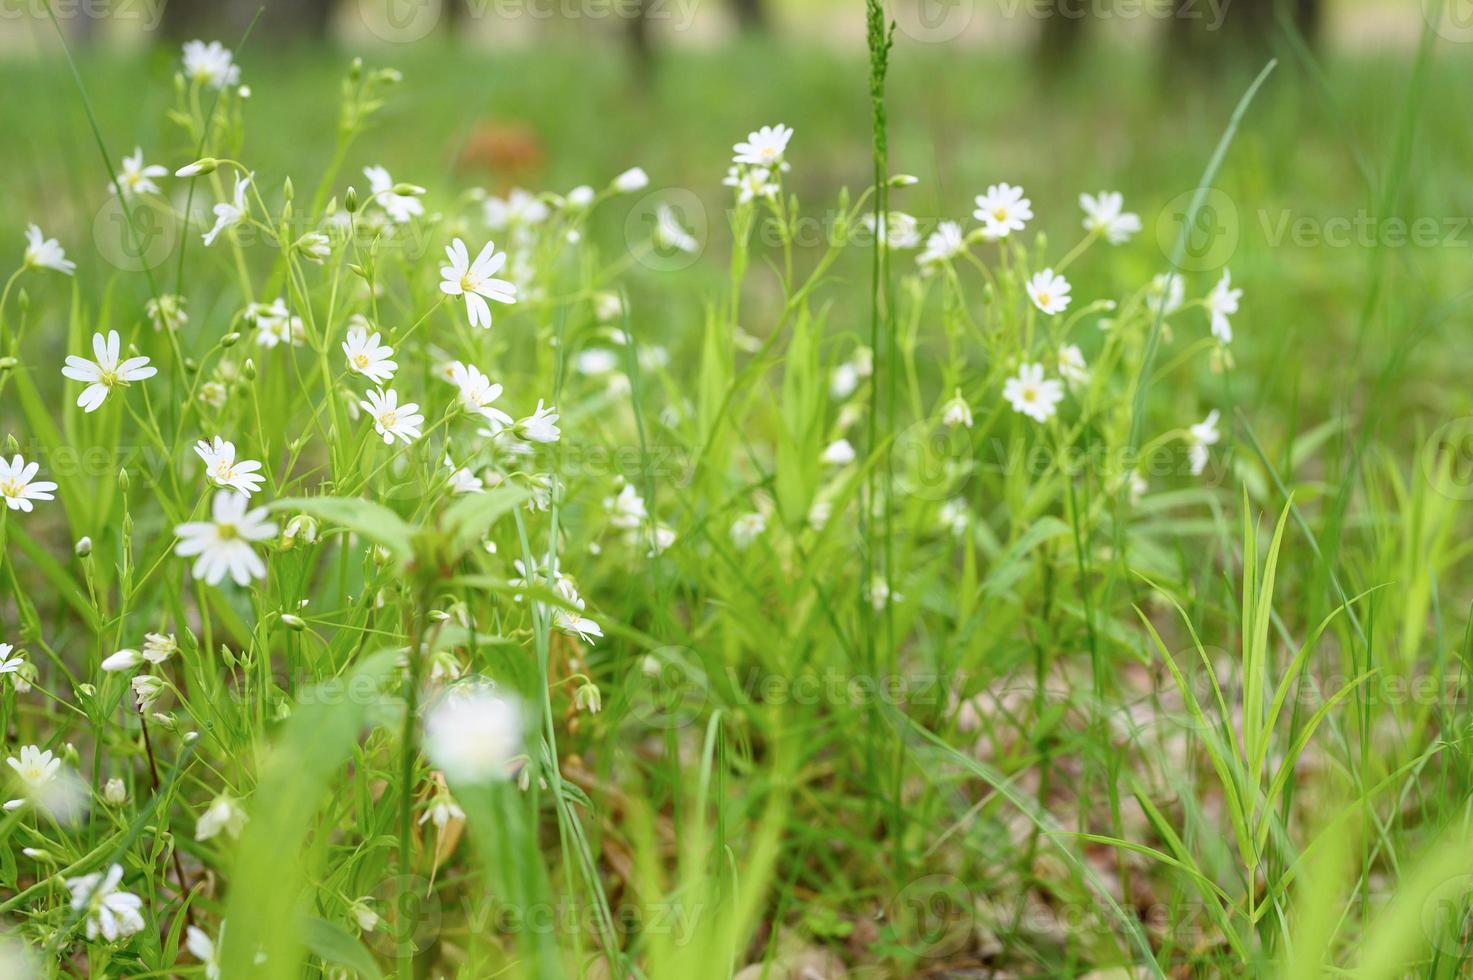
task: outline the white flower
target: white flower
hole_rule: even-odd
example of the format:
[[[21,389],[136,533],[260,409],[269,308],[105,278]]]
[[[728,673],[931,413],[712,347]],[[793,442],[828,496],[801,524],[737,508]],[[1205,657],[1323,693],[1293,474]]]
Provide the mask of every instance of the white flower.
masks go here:
[[[195,841],[203,841],[216,837],[223,829],[231,839],[238,839],[248,818],[246,812],[239,802],[228,795],[222,794],[215,799],[197,821],[195,835]]]
[[[1020,365],[1017,376],[1007,379],[1004,386],[1004,397],[1015,411],[1026,415],[1040,422],[1044,422],[1054,415],[1058,404],[1064,397],[1063,385],[1055,379],[1044,379],[1044,366],[1034,363],[1025,363]]]
[[[943,408],[943,423],[952,427],[960,425],[970,429],[973,425],[973,417],[969,405],[958,390]]]
[[[609,523],[616,528],[626,530],[634,530],[643,525],[647,516],[645,502],[633,485],[625,483],[616,497],[606,497],[603,502],[605,508],[609,513]]]
[[[1058,370],[1061,377],[1068,383],[1085,383],[1088,379],[1088,367],[1080,349],[1077,345],[1068,344],[1060,347],[1058,355]]]
[[[257,328],[256,343],[268,349],[273,349],[283,343],[301,347],[305,337],[302,318],[291,313],[284,298],[279,297],[269,305],[257,303],[249,304],[244,314],[245,318],[255,323]]]
[[[1232,288],[1230,271],[1225,269],[1221,278],[1204,302],[1211,318],[1211,333],[1224,344],[1232,342],[1233,336],[1229,316],[1238,312],[1242,290]]]
[[[824,500],[815,500],[811,506],[807,515],[808,524],[815,530],[821,531],[827,524],[833,512],[833,506],[831,502]]]
[[[451,470],[449,484],[452,494],[459,495],[483,492],[484,486],[483,481],[467,468],[457,467],[448,454],[444,458],[444,462],[447,468]]]
[[[100,935],[109,943],[144,930],[146,924],[141,914],[142,900],[137,895],[119,890],[118,886],[123,876],[123,867],[113,863],[106,873],[98,872],[66,880],[66,884],[71,893],[71,906],[74,911],[84,913],[86,917],[86,937],[93,941]]]
[[[908,249],[917,247],[921,242],[917,219],[904,212],[892,211],[880,218],[878,224],[879,232],[876,237],[884,239],[890,249]],[[876,218],[873,213],[866,213],[861,220],[863,227],[874,234],[877,226]]]
[[[779,185],[771,179],[772,173],[767,167],[731,165],[722,182],[724,186],[736,188],[738,203],[747,203],[759,197],[774,198],[779,189]]]
[[[397,369],[397,363],[392,359],[394,352],[390,346],[380,344],[381,336],[378,332],[369,333],[364,327],[355,326],[349,329],[346,340],[341,345],[347,360],[349,370],[354,373],[361,374],[380,385],[392,379]]]
[[[1111,245],[1123,244],[1142,230],[1141,218],[1137,214],[1123,211],[1123,194],[1103,191],[1099,195],[1081,194],[1080,204],[1086,215],[1083,225],[1088,232],[1103,235]]]
[[[218,952],[217,942],[196,926],[188,926],[186,932],[186,948],[204,967],[206,980],[220,980],[221,974]],[[224,925],[222,921],[221,931],[223,939]]]
[[[116,652],[103,660],[100,666],[104,672],[123,672],[133,670],[144,661],[139,651],[132,649],[124,649]]]
[[[491,422],[493,434],[513,424],[511,416],[503,411],[491,406],[503,391],[502,385],[492,383],[489,378],[474,366],[456,360],[449,365],[448,378],[457,387],[461,403],[467,411],[480,414]]]
[[[133,677],[130,683],[139,712],[147,712],[163,695],[165,688],[164,682],[157,676],[144,674]]]
[[[34,794],[46,788],[56,777],[63,762],[49,750],[44,751],[34,745],[21,746],[18,759],[14,757],[7,758],[7,764],[13,769],[28,792]]]
[[[68,355],[62,374],[67,378],[87,384],[75,403],[89,413],[95,411],[114,388],[154,376],[158,370],[149,365],[149,358],[141,356],[120,361],[120,339],[116,330],[110,330],[105,338],[100,332],[93,335],[94,362],[75,355]]]
[[[683,227],[674,211],[668,204],[660,203],[656,209],[656,225],[653,237],[656,244],[690,254],[698,252],[700,248],[699,241]]]
[[[1200,475],[1205,468],[1209,457],[1208,448],[1220,441],[1220,434],[1217,427],[1220,415],[1214,408],[1203,421],[1190,427],[1189,446],[1189,459],[1192,476]]]
[[[754,511],[740,516],[731,526],[730,533],[734,546],[739,550],[746,550],[766,529],[766,518],[762,513]]]
[[[391,445],[396,437],[407,444],[420,437],[424,418],[418,412],[418,406],[415,402],[399,405],[397,393],[392,389],[385,391],[375,389],[368,392],[365,400],[358,403],[372,418],[376,432],[382,436],[386,445]]]
[[[331,254],[332,245],[330,237],[322,232],[314,231],[305,233],[294,243],[294,247],[308,260],[320,264]]]
[[[583,209],[592,204],[596,197],[596,191],[589,185],[579,185],[568,192],[563,202],[566,207],[572,209]]]
[[[425,722],[425,751],[434,764],[445,772],[451,780],[472,783],[507,780],[512,776],[508,765],[522,751],[523,737],[522,710],[517,702],[484,689],[462,692],[453,689],[449,695],[430,710]]]
[[[983,223],[983,234],[990,240],[997,240],[1006,237],[1015,231],[1023,231],[1027,221],[1032,219],[1031,201],[1025,197],[1023,189],[1006,183],[1000,183],[989,187],[985,194],[975,198],[976,208],[972,216]]]
[[[240,67],[234,64],[232,52],[217,41],[212,41],[207,45],[198,39],[184,43],[183,50],[184,75],[193,81],[218,89],[239,83]]]
[[[1032,275],[1027,285],[1028,294],[1039,310],[1048,315],[1054,315],[1063,311],[1069,306],[1072,287],[1063,276],[1057,274],[1051,269],[1046,269]]]
[[[1153,279],[1146,293],[1146,304],[1152,313],[1161,316],[1166,316],[1180,308],[1184,300],[1185,286],[1182,276],[1175,274],[1158,274]]]
[[[852,463],[856,457],[856,452],[848,440],[841,438],[830,443],[822,452],[821,458],[824,463],[837,466],[843,466]]]
[[[764,126],[748,135],[747,140],[733,144],[733,163],[746,164],[788,170],[788,165],[784,159],[785,152],[793,133],[792,129],[780,123],[775,126]]]
[[[966,248],[965,239],[960,224],[950,221],[942,221],[926,240],[925,247],[917,257],[917,263],[923,266],[938,262],[947,261],[963,253]]]
[[[27,230],[27,245],[24,256],[24,265],[28,268],[48,268],[69,275],[73,273],[76,267],[74,262],[66,259],[64,250],[56,239],[47,239],[37,225],[29,224]]]
[[[944,502],[938,512],[938,522],[955,536],[960,537],[964,535],[970,521],[970,515],[964,500],[957,497]]]
[[[11,511],[32,512],[34,500],[54,500],[54,492],[57,488],[57,483],[46,481],[32,481],[40,469],[36,462],[26,463],[22,456],[16,455],[8,462],[0,456],[0,498]]]
[[[568,635],[578,635],[585,643],[592,643],[594,639],[603,636],[602,629],[595,621],[584,616],[585,602],[578,594],[566,577],[560,575],[555,587],[574,608],[568,609],[558,606],[552,608],[552,624],[554,628]]]
[[[262,463],[252,460],[235,460],[235,444],[216,436],[211,444],[201,440],[195,445],[195,451],[205,463],[207,479],[218,487],[233,489],[247,497],[260,490],[263,478],[258,473]]]
[[[220,234],[227,229],[240,224],[247,216],[249,208],[246,198],[246,191],[250,184],[253,175],[248,174],[235,178],[232,202],[219,202],[212,208],[216,219],[213,227],[203,235],[203,244],[207,247],[212,246]]]
[[[156,331],[164,329],[177,329],[188,322],[188,315],[184,310],[185,298],[174,294],[163,294],[156,299],[150,298],[145,305],[145,311]]]
[[[487,242],[474,261],[470,260],[467,248],[461,238],[456,238],[446,249],[449,265],[441,268],[442,281],[440,290],[448,296],[464,296],[471,325],[489,329],[492,324],[492,316],[487,300],[508,304],[516,303],[516,287],[514,283],[493,277],[507,264],[507,253],[496,253],[493,242]]]
[[[452,820],[465,820],[464,812],[449,794],[442,792],[433,798],[429,806],[419,820],[421,825],[427,822],[433,823],[439,830],[443,830]]]
[[[168,176],[168,169],[160,165],[144,165],[142,148],[137,146],[133,155],[124,157],[121,162],[121,170],[117,175],[116,187],[120,187],[124,196],[132,196],[149,193],[159,193],[159,188],[151,178]],[[109,182],[109,191],[115,191],[115,186]]]
[[[6,643],[0,643],[0,675],[19,672],[25,665],[24,655],[9,656],[13,650],[13,645]]]
[[[611,351],[601,348],[592,348],[580,352],[575,359],[575,368],[578,373],[590,376],[596,376],[612,372],[617,369],[618,363],[616,355]]]
[[[127,787],[121,778],[109,778],[106,783],[103,792],[103,798],[106,803],[113,806],[120,806],[127,802]]]
[[[506,198],[488,197],[483,206],[485,222],[492,230],[501,230],[511,226],[526,226],[540,223],[548,217],[550,211],[546,203],[538,197],[520,188],[513,188]]]
[[[1128,489],[1132,505],[1138,504],[1149,488],[1148,482],[1138,470],[1132,470],[1128,478]]]
[[[636,166],[628,169],[617,176],[613,182],[613,186],[619,193],[633,193],[649,185],[649,177],[641,167]]]
[[[830,375],[830,396],[837,400],[846,398],[856,390],[861,379],[870,377],[873,371],[873,354],[866,348],[860,348],[852,359],[837,366]]]
[[[145,639],[142,652],[143,659],[156,665],[162,663],[178,651],[178,643],[173,634],[147,633]]]
[[[364,169],[363,173],[370,183],[372,197],[383,209],[395,224],[404,224],[424,213],[423,204],[416,195],[402,195],[394,192],[395,183],[387,170],[381,166],[372,166]]]
[[[533,414],[516,422],[516,433],[528,441],[543,443],[556,443],[560,436],[560,431],[556,424],[560,417],[554,407],[544,407],[543,401],[539,399]]]
[[[253,548],[253,543],[271,539],[277,533],[276,525],[268,520],[266,508],[247,509],[247,498],[235,492],[222,491],[215,494],[212,504],[212,520],[182,523],[174,529],[179,540],[174,552],[181,557],[198,556],[193,566],[193,575],[211,585],[218,585],[227,573],[238,586],[248,585],[252,578],[265,578],[266,567]]]
[[[647,554],[652,557],[668,550],[676,542],[677,534],[673,529],[665,525],[658,525],[652,530],[650,542],[651,547]]]
[[[619,318],[624,313],[622,297],[617,293],[605,291],[594,294],[593,298],[595,315],[599,322],[604,323]]]

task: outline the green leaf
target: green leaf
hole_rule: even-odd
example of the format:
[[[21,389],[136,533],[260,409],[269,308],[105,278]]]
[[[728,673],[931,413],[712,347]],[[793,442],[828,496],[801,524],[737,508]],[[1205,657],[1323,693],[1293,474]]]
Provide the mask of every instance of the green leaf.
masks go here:
[[[302,923],[303,939],[307,947],[313,954],[327,963],[348,968],[366,980],[381,980],[382,974],[372,956],[361,940],[336,923],[314,916],[308,916]]]
[[[399,563],[408,563],[413,555],[411,526],[390,509],[380,504],[359,498],[352,498],[323,496],[283,498],[269,504],[271,512],[296,511],[351,530],[388,549]]]

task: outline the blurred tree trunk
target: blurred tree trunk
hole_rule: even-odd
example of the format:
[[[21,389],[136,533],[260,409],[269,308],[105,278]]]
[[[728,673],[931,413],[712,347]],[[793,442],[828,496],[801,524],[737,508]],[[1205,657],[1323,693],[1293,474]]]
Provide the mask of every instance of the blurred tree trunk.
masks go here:
[[[769,26],[767,12],[763,4],[763,0],[732,0],[734,11],[739,28],[744,32],[751,33],[765,32]]]
[[[1309,45],[1316,45],[1322,20],[1321,0],[1176,0],[1176,13],[1172,20],[1169,42],[1174,55],[1183,56],[1183,60],[1204,58],[1212,63],[1249,53],[1257,57],[1266,57],[1272,50],[1274,41],[1283,31],[1279,8],[1289,15],[1289,20]]]
[[[653,73],[654,59],[654,50],[651,35],[650,0],[639,0],[637,13],[633,16],[626,18],[626,39],[636,82],[642,87],[647,86]]]
[[[1043,18],[1037,49],[1037,55],[1042,67],[1052,70],[1044,73],[1043,78],[1055,77],[1056,70],[1067,68],[1075,63],[1084,40],[1088,23],[1091,18],[1087,15],[1088,6],[1071,0],[1053,0],[1047,16]]]
[[[234,45],[263,4],[258,0],[167,0],[163,9],[162,28],[165,35],[177,41],[193,39],[219,40],[228,46]],[[336,0],[283,0],[265,3],[257,28],[258,32],[275,39],[316,43],[327,39]]]

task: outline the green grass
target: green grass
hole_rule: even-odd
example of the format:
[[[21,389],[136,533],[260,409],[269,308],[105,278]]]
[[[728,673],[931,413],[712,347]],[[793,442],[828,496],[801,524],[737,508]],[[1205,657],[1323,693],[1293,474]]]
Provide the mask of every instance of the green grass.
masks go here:
[[[104,164],[64,61],[4,62],[6,142],[0,148],[0,219],[13,269],[28,220],[65,244],[78,275],[26,270],[0,308],[0,434],[61,487],[31,513],[0,512],[0,633],[36,670],[0,695],[7,747],[54,748],[91,801],[87,818],[66,823],[28,805],[0,819],[0,912],[50,976],[203,974],[182,947],[187,924],[224,937],[224,976],[733,976],[934,974],[1455,977],[1467,970],[1470,594],[1466,460],[1468,132],[1447,112],[1473,68],[1456,46],[1385,59],[1290,50],[1250,102],[1256,64],[1200,80],[1167,76],[1149,56],[1101,48],[1073,74],[1041,81],[1022,58],[914,45],[902,37],[890,53],[878,117],[862,54],[751,44],[671,54],[643,92],[613,49],[498,51],[416,46],[364,55],[406,77],[356,96],[367,126],[338,130],[348,54],[241,49],[249,101],[225,100],[204,145],[256,172],[255,232],[204,249],[197,228],[147,274],[119,267]],[[461,147],[487,122],[533,132],[545,161],[516,181],[558,194],[638,165],[706,230],[690,264],[651,260],[643,192],[602,198],[571,245],[558,215],[531,241],[493,236],[528,253],[537,290],[480,332],[437,289],[443,244],[488,237],[468,187],[505,191],[513,178],[460,166]],[[192,443],[219,434],[262,462],[274,519],[313,518],[319,537],[259,547],[270,571],[248,588],[195,581],[173,529],[208,512],[209,494]],[[174,92],[175,53],[78,55],[105,152],[179,166],[193,159],[211,100]],[[922,279],[911,252],[833,240],[872,208],[875,169],[921,178],[887,191],[892,209],[971,226],[972,197],[999,180],[1025,185],[1039,218],[1005,247],[983,243]],[[469,781],[442,764],[419,724],[455,675],[492,680],[526,712],[521,781]],[[338,246],[321,267],[273,246],[265,232],[292,209],[294,239],[355,184],[363,222],[369,164],[429,189],[422,221]],[[349,315],[368,316],[400,362],[393,387],[425,413],[424,437],[390,450],[351,409],[369,385],[342,368]],[[487,370],[516,418],[544,399],[561,411],[562,441],[510,459],[466,417],[435,370],[454,357]],[[736,139],[779,120],[795,127],[781,204],[734,206],[720,180]],[[83,415],[60,365],[111,327],[161,369]],[[116,943],[87,939],[63,881],[116,864],[142,902],[143,930]],[[1068,340],[1092,368],[1046,425],[1012,412],[1003,381]],[[1168,267],[1184,209],[1238,244],[1182,272],[1188,304],[1158,322],[1141,290]],[[162,700],[145,715],[102,660],[154,630],[179,635]],[[1079,244],[1078,192],[1119,188],[1146,227],[1129,245]],[[1244,295],[1226,370],[1200,305],[1226,262]],[[241,310],[283,296],[304,319],[302,346],[261,347]],[[572,606],[547,577],[520,578],[555,553],[605,635],[591,643],[556,628]],[[1071,256],[1069,313],[1044,318],[1023,293],[1026,274]],[[1200,477],[1186,466],[1185,430],[1216,408],[1223,433]],[[240,834],[196,840],[198,818],[224,793],[250,815]],[[179,291],[191,320],[175,335],[149,329],[144,301]],[[832,370],[872,346],[875,373],[842,398],[829,393]],[[497,485],[481,495],[451,496],[445,453]],[[651,516],[616,528],[605,502],[629,484]],[[1385,234],[1344,244],[1322,238],[1364,211]],[[439,834],[419,818],[447,791],[465,813]],[[1402,246],[1387,220],[1433,220],[1433,242]],[[614,372],[593,378],[574,369],[587,348],[613,351]],[[1140,500],[1125,485],[1139,448],[1156,467]],[[228,195],[229,167],[194,183],[206,206]],[[766,528],[744,549],[729,529],[755,511]],[[945,405],[960,390],[975,423],[943,425]],[[846,467],[819,458],[841,435],[860,451]],[[213,378],[229,382],[220,408],[194,397]],[[624,296],[623,316],[598,318],[604,293]],[[184,181],[160,179],[178,209]]]

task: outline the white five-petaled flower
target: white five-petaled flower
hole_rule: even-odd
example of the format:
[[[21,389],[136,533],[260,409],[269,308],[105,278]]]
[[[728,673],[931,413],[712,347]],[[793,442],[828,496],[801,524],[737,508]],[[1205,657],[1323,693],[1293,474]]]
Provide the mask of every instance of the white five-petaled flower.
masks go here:
[[[249,208],[246,198],[246,193],[252,179],[251,173],[236,177],[234,185],[233,196],[231,202],[221,202],[214,205],[215,223],[211,229],[203,234],[203,244],[207,247],[212,246],[222,232],[241,223],[247,216]]]
[[[151,322],[155,331],[166,329],[175,330],[188,322],[188,315],[184,308],[186,302],[184,297],[174,294],[164,294],[156,298],[150,298],[145,305],[145,311]]]
[[[431,761],[454,782],[478,783],[509,780],[512,775],[509,764],[523,749],[523,711],[517,702],[486,689],[463,691],[453,688],[440,703],[431,708],[425,722],[425,750]]]
[[[53,481],[33,481],[40,467],[36,462],[27,463],[20,455],[16,455],[8,462],[0,456],[0,498],[11,511],[31,512],[33,508],[33,501],[54,499],[53,493],[58,487]]]
[[[610,526],[624,530],[635,530],[643,525],[647,517],[645,502],[632,484],[625,483],[616,496],[604,498],[603,504],[609,515]]]
[[[113,863],[106,873],[98,872],[66,880],[66,884],[71,893],[71,906],[74,911],[85,913],[86,919],[86,937],[94,941],[99,935],[109,943],[130,936],[145,929],[145,923],[141,914],[142,900],[138,896],[117,888],[123,876],[123,867]]]
[[[424,207],[418,196],[395,193],[393,189],[396,185],[388,171],[383,166],[372,166],[364,169],[363,173],[369,181],[373,198],[396,224],[404,224],[424,213]]]
[[[451,457],[447,454],[444,459],[446,467],[451,470],[449,484],[452,494],[459,495],[484,492],[484,482],[469,469],[456,466]]]
[[[193,569],[194,577],[217,586],[228,573],[237,585],[247,586],[253,578],[265,578],[266,566],[254,549],[254,544],[274,537],[277,531],[276,524],[268,520],[266,508],[248,509],[247,497],[232,491],[219,491],[213,498],[211,520],[179,524],[174,530],[179,541],[174,552],[181,557],[197,556]]]
[[[470,259],[465,243],[458,237],[445,249],[449,264],[440,270],[442,275],[441,290],[447,295],[464,297],[471,325],[489,329],[492,324],[492,315],[487,300],[508,304],[516,303],[516,286],[512,282],[494,277],[507,263],[507,253],[496,253],[493,242],[488,241],[474,260]]]
[[[96,360],[90,361],[77,355],[68,355],[62,373],[65,377],[87,384],[75,403],[89,413],[95,411],[114,387],[155,376],[157,369],[149,365],[149,358],[144,356],[133,357],[120,362],[121,345],[117,330],[110,330],[105,338],[100,332],[93,335],[93,350]]]
[[[745,141],[733,145],[733,163],[746,164],[788,170],[788,165],[784,158],[786,149],[793,134],[793,129],[781,123],[774,126],[764,126],[750,133]]]
[[[0,643],[0,675],[15,673],[21,670],[25,664],[25,659],[23,655],[10,656],[14,648],[10,643]]]
[[[1046,269],[1032,275],[1027,285],[1027,292],[1037,308],[1047,315],[1054,315],[1064,311],[1070,304],[1072,287],[1064,277],[1056,273],[1051,269]]]
[[[655,210],[656,226],[652,237],[657,245],[678,250],[690,254],[695,254],[701,248],[698,240],[683,227],[673,208],[665,203],[660,203]]]
[[[1218,411],[1214,409],[1200,422],[1191,426],[1188,452],[1192,476],[1200,475],[1205,468],[1209,457],[1208,448],[1220,441],[1220,434],[1217,425],[1220,416]]]
[[[183,50],[184,75],[193,81],[218,89],[238,83],[240,75],[239,67],[233,63],[233,53],[217,41],[212,41],[207,45],[198,39],[184,43]]]
[[[965,239],[960,224],[950,221],[942,221],[926,240],[925,247],[917,257],[917,264],[924,266],[938,262],[947,261],[961,254],[966,248]]]
[[[1058,355],[1058,372],[1067,384],[1081,384],[1088,381],[1088,367],[1079,346],[1071,344],[1067,344],[1060,347]]]
[[[1098,195],[1080,194],[1080,204],[1086,215],[1083,225],[1087,231],[1101,235],[1112,245],[1122,244],[1141,231],[1142,225],[1140,217],[1136,213],[1125,212],[1123,195],[1118,192],[1101,191]]]
[[[160,165],[145,165],[141,147],[136,147],[133,155],[122,158],[121,169],[117,176],[116,186],[109,182],[109,190],[114,191],[119,188],[126,197],[159,192],[158,186],[153,182],[153,178],[168,176],[168,169]]]
[[[204,967],[206,980],[220,980],[221,975],[218,951],[219,942],[197,927],[190,925],[186,931],[186,948]],[[224,924],[222,920],[219,939],[223,939]]]
[[[354,373],[361,374],[380,385],[392,379],[397,369],[397,363],[392,359],[394,352],[390,346],[380,344],[381,336],[378,332],[369,333],[364,327],[356,326],[349,329],[346,340],[341,345],[347,360],[348,369]]]
[[[373,421],[375,431],[383,438],[386,445],[391,445],[396,437],[407,444],[420,437],[424,418],[418,411],[417,403],[398,404],[398,395],[393,389],[383,390],[374,389],[368,392],[365,400],[358,404],[368,412]]]
[[[215,436],[212,443],[201,440],[195,445],[195,452],[205,463],[207,479],[218,487],[233,489],[247,497],[260,490],[263,478],[259,473],[263,465],[257,460],[236,460],[236,448],[232,442],[224,440],[219,436]]]
[[[1146,292],[1146,304],[1152,314],[1164,317],[1174,312],[1182,306],[1185,294],[1185,282],[1179,274],[1159,274],[1154,277]]]
[[[560,436],[560,430],[556,424],[560,417],[554,407],[544,407],[543,400],[539,399],[533,414],[516,422],[516,433],[527,441],[542,443],[556,443]]]
[[[821,458],[824,463],[837,466],[844,466],[853,462],[856,458],[856,452],[851,443],[846,439],[841,438],[832,442],[822,451]]]
[[[489,378],[476,367],[456,360],[448,365],[448,380],[457,387],[460,400],[464,408],[468,411],[480,414],[492,423],[492,433],[498,432],[513,425],[512,416],[492,405],[503,391],[503,386],[491,382]]]
[[[959,425],[970,429],[974,422],[972,413],[969,405],[958,389],[952,398],[943,406],[943,423],[949,426],[954,427]]]
[[[1022,363],[1016,376],[1006,380],[1003,393],[1004,397],[1015,411],[1026,415],[1039,422],[1045,422],[1056,413],[1058,403],[1065,397],[1062,384],[1057,379],[1045,379],[1043,366],[1035,363]]]
[[[1211,334],[1224,344],[1231,342],[1234,337],[1229,317],[1238,312],[1243,290],[1232,288],[1230,271],[1225,269],[1222,276],[1210,294],[1206,297],[1205,304],[1211,319]]]
[[[877,222],[875,214],[867,213],[861,218],[862,225],[866,230],[876,234],[877,239],[883,239],[887,247],[893,249],[909,249],[918,247],[921,241],[917,219],[905,212],[891,211],[885,215],[881,215]]]
[[[283,343],[300,347],[305,335],[301,316],[293,315],[283,297],[279,297],[270,304],[252,303],[245,309],[244,317],[256,325],[256,343],[271,350]]]
[[[421,826],[427,822],[432,823],[437,829],[442,830],[453,820],[465,820],[464,812],[447,792],[441,792],[434,797],[418,822]]]
[[[1025,197],[1023,188],[1006,183],[1000,183],[989,187],[986,193],[975,198],[974,218],[982,222],[984,236],[990,240],[996,240],[1006,237],[1015,231],[1023,231],[1027,221],[1032,219],[1031,201]]]
[[[27,228],[27,245],[24,255],[24,265],[28,268],[47,268],[69,275],[75,271],[75,263],[65,258],[65,251],[55,238],[46,238],[40,228],[34,224],[29,224]]]
[[[734,546],[739,550],[746,550],[766,529],[767,525],[765,516],[760,511],[753,511],[740,516],[731,524],[730,533]]]

